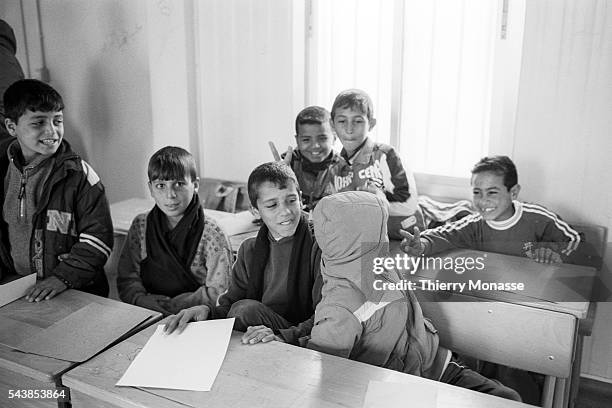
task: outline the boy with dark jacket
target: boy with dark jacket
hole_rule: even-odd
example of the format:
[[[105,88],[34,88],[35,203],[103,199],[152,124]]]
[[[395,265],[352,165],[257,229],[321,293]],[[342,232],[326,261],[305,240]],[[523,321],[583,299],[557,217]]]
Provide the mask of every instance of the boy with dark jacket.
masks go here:
[[[3,182],[0,197],[4,214],[0,222],[0,266],[3,274],[27,275],[35,272],[39,281],[26,292],[26,299],[33,301],[48,300],[70,287],[107,297],[109,288],[103,268],[111,252],[113,244],[113,230],[108,203],[100,179],[91,166],[79,157],[64,139],[63,116],[64,103],[58,92],[50,86],[38,80],[28,79],[14,82],[4,93],[5,125],[12,138],[0,144],[0,176]]]

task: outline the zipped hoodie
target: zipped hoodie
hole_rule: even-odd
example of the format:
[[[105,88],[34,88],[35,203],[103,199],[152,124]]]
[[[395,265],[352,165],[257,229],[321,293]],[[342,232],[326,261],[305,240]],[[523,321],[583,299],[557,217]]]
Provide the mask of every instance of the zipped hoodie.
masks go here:
[[[412,292],[395,290],[375,290],[374,281],[401,282],[396,270],[386,270],[380,274],[373,273],[374,258],[389,257],[389,244],[387,236],[387,225],[388,211],[386,202],[375,194],[354,191],[336,194],[323,198],[314,210],[314,222],[315,236],[322,251],[322,263],[321,272],[323,279],[322,298],[316,309],[315,322],[307,347],[319,351],[391,369],[438,380],[441,375],[450,356],[449,351],[440,347],[437,333],[431,322],[424,318],[419,304]]]
[[[104,192],[104,188],[93,168],[78,156],[71,148],[67,141],[63,140],[54,156],[55,161],[49,176],[45,181],[39,201],[32,218],[33,228],[29,246],[31,263],[31,272],[36,273],[39,279],[55,275],[71,287],[107,297],[109,289],[108,282],[103,268],[111,252],[113,244],[113,229],[109,206]],[[7,224],[0,218],[0,272],[9,274],[16,273],[11,256]],[[3,188],[9,165],[8,146],[16,140],[13,138],[0,143],[0,175]],[[5,193],[4,188],[0,190],[0,202],[4,203]]]

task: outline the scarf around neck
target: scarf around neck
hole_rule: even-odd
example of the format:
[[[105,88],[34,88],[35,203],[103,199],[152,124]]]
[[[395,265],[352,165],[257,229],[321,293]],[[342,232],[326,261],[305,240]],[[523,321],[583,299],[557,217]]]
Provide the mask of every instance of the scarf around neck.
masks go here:
[[[172,297],[182,293],[195,291],[200,285],[189,270],[195,256],[204,228],[204,214],[198,195],[195,193],[183,216],[176,226],[170,231],[165,213],[156,205],[147,216],[146,239],[146,245],[147,257],[141,263],[141,274],[145,287],[149,293],[161,294]]]
[[[293,324],[297,324],[311,317],[314,312],[314,307],[312,299],[312,288],[314,284],[314,278],[311,273],[311,252],[313,248],[314,240],[308,226],[307,217],[303,214],[300,219],[294,235],[294,239],[288,271],[287,288],[288,309],[285,318]],[[268,261],[270,251],[269,230],[264,223],[257,234],[252,258],[249,265],[250,273],[248,283],[247,298],[261,301],[263,295],[264,271]]]

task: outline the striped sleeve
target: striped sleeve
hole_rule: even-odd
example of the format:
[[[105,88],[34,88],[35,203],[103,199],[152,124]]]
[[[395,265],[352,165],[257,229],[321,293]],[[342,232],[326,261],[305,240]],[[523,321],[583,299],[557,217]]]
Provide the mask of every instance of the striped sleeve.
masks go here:
[[[478,226],[483,217],[479,214],[472,214],[452,223],[446,224],[433,229],[427,230],[421,235],[421,239],[425,242],[425,255],[431,255],[454,248],[474,248],[478,246],[477,237]]]
[[[578,247],[581,241],[581,238],[578,232],[573,229],[568,223],[564,221],[556,214],[537,204],[523,203],[523,211],[533,214],[536,214],[546,219],[545,227],[542,232],[541,242],[558,243],[564,243],[562,250],[561,248],[561,253],[566,256],[571,255]]]

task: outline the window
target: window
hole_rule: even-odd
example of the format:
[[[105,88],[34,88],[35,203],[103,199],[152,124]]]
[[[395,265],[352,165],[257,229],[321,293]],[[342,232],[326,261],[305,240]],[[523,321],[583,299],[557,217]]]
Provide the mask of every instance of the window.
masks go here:
[[[426,174],[428,184],[449,182],[449,177],[467,177],[470,168],[481,157],[488,154],[511,154],[522,42],[522,30],[524,15],[524,0],[422,0],[418,1],[386,0],[312,0],[307,3],[308,21],[306,36],[306,103],[330,107],[336,94],[345,88],[360,88],[369,93],[373,100],[377,125],[373,132],[374,139],[397,146],[404,161],[414,172]]]

